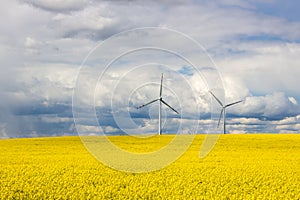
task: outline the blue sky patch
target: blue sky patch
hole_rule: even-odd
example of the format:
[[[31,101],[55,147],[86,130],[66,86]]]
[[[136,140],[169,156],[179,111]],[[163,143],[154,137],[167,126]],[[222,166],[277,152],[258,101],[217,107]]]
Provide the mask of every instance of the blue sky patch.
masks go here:
[[[193,71],[194,71],[192,67],[190,66],[184,66],[179,70],[177,72],[188,76],[192,76],[194,74]]]

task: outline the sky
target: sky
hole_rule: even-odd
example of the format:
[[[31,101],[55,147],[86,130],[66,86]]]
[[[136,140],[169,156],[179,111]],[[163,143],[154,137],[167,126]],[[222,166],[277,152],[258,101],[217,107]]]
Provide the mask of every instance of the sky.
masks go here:
[[[92,134],[156,133],[158,120],[158,103],[154,103],[147,107],[138,110],[134,108],[158,98],[161,73],[164,73],[163,92],[163,99],[181,114],[176,114],[166,106],[162,107],[164,133],[198,133],[221,132],[221,128],[216,128],[221,108],[208,92],[213,91],[225,104],[240,100],[244,102],[227,108],[227,131],[231,133],[298,133],[300,129],[300,94],[298,84],[300,72],[300,15],[298,11],[300,2],[292,0],[283,1],[277,0],[234,0],[146,1],[133,0],[129,1],[63,0],[13,0],[4,2],[0,9],[2,13],[0,35],[0,138]]]

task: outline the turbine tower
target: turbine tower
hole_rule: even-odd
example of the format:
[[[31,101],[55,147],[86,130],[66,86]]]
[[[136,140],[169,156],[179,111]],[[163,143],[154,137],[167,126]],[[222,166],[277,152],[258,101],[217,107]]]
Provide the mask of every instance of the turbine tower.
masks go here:
[[[159,110],[158,114],[159,120],[158,130],[158,134],[161,135],[162,131],[161,113],[161,111],[162,103],[169,107],[171,109],[178,114],[179,114],[178,112],[163,100],[162,95],[162,90],[163,76],[163,72],[161,76],[160,90],[159,94],[159,98],[151,101],[145,104],[138,107],[136,108],[138,109],[142,108],[153,103],[157,101],[159,101]]]
[[[223,113],[223,126],[224,132],[222,133],[226,134],[226,108],[233,105],[237,104],[243,101],[244,100],[242,100],[228,104],[227,105],[223,105],[223,103],[210,91],[209,91],[211,94],[215,99],[221,106],[222,108],[218,122],[218,126],[216,127],[219,127],[220,123],[220,121]]]

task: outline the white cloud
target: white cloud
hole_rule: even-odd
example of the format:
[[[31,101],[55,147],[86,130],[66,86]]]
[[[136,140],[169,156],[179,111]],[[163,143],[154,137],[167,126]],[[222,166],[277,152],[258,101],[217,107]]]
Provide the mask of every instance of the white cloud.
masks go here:
[[[294,105],[298,105],[298,104],[297,100],[293,97],[288,97],[289,101],[293,103]]]
[[[83,37],[87,37],[93,39],[98,37],[97,34],[101,34],[97,31],[105,31],[105,29],[112,27],[117,25],[118,19],[112,14],[111,14],[110,10],[104,2],[103,4],[91,6],[88,7],[79,12],[76,12],[71,15],[67,13],[60,13],[53,16],[52,21],[53,25],[60,27],[60,31],[63,36],[68,37],[74,37],[78,36]]]
[[[117,128],[115,128],[111,126],[106,126],[105,128],[105,132],[108,133],[116,133],[120,130]]]
[[[269,118],[280,118],[292,115],[292,116],[298,114],[300,110],[299,106],[296,105],[292,103],[284,93],[280,92],[274,92],[276,93],[265,95],[267,96],[254,96],[246,97],[242,107],[239,108],[239,110],[240,111],[234,110],[240,114],[243,114],[251,116],[263,116]]]
[[[226,100],[226,104],[230,103],[234,101],[242,100],[243,99],[251,94],[249,90],[241,78],[236,76],[233,76],[229,74],[225,74],[222,78],[224,86]]]
[[[299,133],[300,131],[300,124],[294,124],[292,125],[280,125],[276,126],[276,129],[280,131],[278,132],[284,133],[282,132],[289,133],[287,132],[295,133],[293,132]]]
[[[77,124],[76,127],[76,128],[78,131],[79,135],[99,135],[97,134],[101,133],[100,128],[98,126],[82,125]]]
[[[236,118],[230,119],[230,123],[234,123],[234,124],[238,123],[245,124],[251,124],[249,125],[254,124],[259,124],[266,123],[256,118],[247,118],[243,117],[241,118]]]
[[[32,5],[37,7],[43,9],[50,11],[54,11],[58,12],[74,10],[79,10],[83,8],[88,2],[87,0],[22,0],[25,2]]]
[[[76,77],[77,72],[77,68],[71,65],[61,64],[55,64],[35,63],[34,65],[28,66],[17,70],[17,80],[21,87],[19,91],[15,91],[12,95],[15,95],[16,99],[27,98],[30,102],[30,100],[53,101],[66,102],[66,101],[70,102],[72,91]]]
[[[231,133],[229,134],[240,134],[247,133],[247,131],[245,130],[233,130],[229,132]]]
[[[283,119],[276,121],[271,122],[271,124],[278,125],[294,125],[299,123],[300,125],[300,115],[298,115],[294,117],[287,117]]]
[[[33,38],[29,37],[26,38],[24,43],[25,47],[30,48],[34,48],[35,47],[37,43]]]
[[[242,42],[241,44],[233,43],[232,46],[239,46],[238,51],[246,53],[239,53],[233,54],[227,53],[224,58],[218,58],[217,62],[220,67],[220,69],[224,76],[228,75],[240,78],[250,91],[254,91],[256,93],[270,93],[278,91],[285,91],[296,94],[299,98],[298,91],[298,81],[297,74],[300,74],[300,61],[298,58],[300,51],[300,45],[296,43],[284,43],[279,41],[277,42]]]
[[[69,122],[73,122],[73,118],[64,117],[50,116],[43,116],[42,115],[41,120],[47,123],[62,123]]]
[[[0,129],[6,133],[20,129],[26,125],[20,121],[28,122],[30,129],[34,129],[31,116],[14,117],[11,110],[17,110],[18,106],[38,105],[44,108],[51,108],[55,105],[69,105],[78,67],[84,58],[96,43],[120,31],[140,26],[158,26],[172,28],[188,34],[204,45],[217,64],[221,73],[225,91],[225,99],[228,103],[245,98],[244,102],[227,110],[229,115],[241,116],[241,118],[229,119],[229,127],[232,131],[267,130],[265,131],[299,130],[299,116],[294,117],[300,113],[298,102],[300,98],[298,84],[300,46],[298,42],[300,37],[300,21],[291,22],[281,18],[257,12],[256,1],[244,1],[236,0],[196,2],[176,1],[176,5],[172,2],[150,2],[140,1],[124,2],[118,1],[54,0],[56,1],[25,0],[23,1],[9,1],[0,8],[2,15],[0,22],[2,26],[0,37],[0,81],[1,113],[0,120],[7,126]],[[142,84],[148,81],[158,83],[161,69],[143,70],[143,73],[133,73],[118,84],[117,80],[128,70],[129,63],[137,65],[164,58],[172,68],[173,72],[179,71],[184,64],[176,59],[154,54],[150,56],[139,54],[138,56],[122,59],[119,68],[108,73],[107,80],[102,86],[101,92],[96,100],[97,105],[106,108],[110,106],[112,86],[118,86],[113,97],[113,104],[117,108],[116,112],[125,112],[131,106],[156,98],[158,92],[156,85],[137,89]],[[208,88],[205,82],[194,75],[185,79],[171,73],[166,76],[175,79],[163,82],[166,88],[164,95],[168,103],[177,108],[187,116],[195,118],[199,116],[207,118],[211,108],[211,97],[207,90],[216,88]],[[174,37],[152,38],[154,44],[170,45],[168,47],[180,46],[182,51],[190,50],[190,57],[202,60],[203,56],[186,46],[184,40],[178,40]],[[95,83],[87,79],[80,89],[83,95],[80,100],[92,104]],[[154,131],[158,128],[155,122],[141,122],[136,129],[141,132]],[[67,115],[66,116],[40,118],[42,122],[52,123],[69,123]],[[119,42],[102,52],[110,56],[115,49],[125,48],[133,44]],[[191,120],[185,117],[182,131],[187,133]],[[209,122],[200,120],[200,131],[208,130]],[[132,105],[128,105],[128,96],[135,88],[138,92],[132,93],[131,101]],[[135,36],[135,43],[144,44],[140,36]],[[210,72],[202,71],[204,76],[214,79]],[[168,125],[167,130],[171,131],[176,119]],[[116,127],[110,124],[106,131],[114,131]],[[257,119],[263,117],[274,119],[270,122]],[[95,62],[101,69],[101,62],[95,58]],[[86,126],[86,131],[95,131],[97,130]],[[38,116],[35,123],[41,123]],[[91,73],[91,77],[100,75]],[[193,90],[190,89],[189,84],[193,86]]]

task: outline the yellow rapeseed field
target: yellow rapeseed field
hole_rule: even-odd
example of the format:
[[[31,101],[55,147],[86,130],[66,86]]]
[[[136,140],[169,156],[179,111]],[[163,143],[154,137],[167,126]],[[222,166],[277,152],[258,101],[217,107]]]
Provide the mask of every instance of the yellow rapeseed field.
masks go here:
[[[0,199],[142,199],[300,199],[300,134],[263,134],[249,135],[244,134],[240,135],[222,135],[209,155],[203,159],[199,159],[199,151],[205,135],[197,135],[192,145],[177,161],[158,171],[146,173],[130,173],[122,172],[109,168],[98,161],[86,150],[79,137],[60,137],[25,139],[10,139],[0,140]],[[115,144],[128,151],[139,152],[154,151],[167,144],[174,137],[170,135],[164,135],[143,139],[139,139],[129,136],[111,136],[110,140]]]

